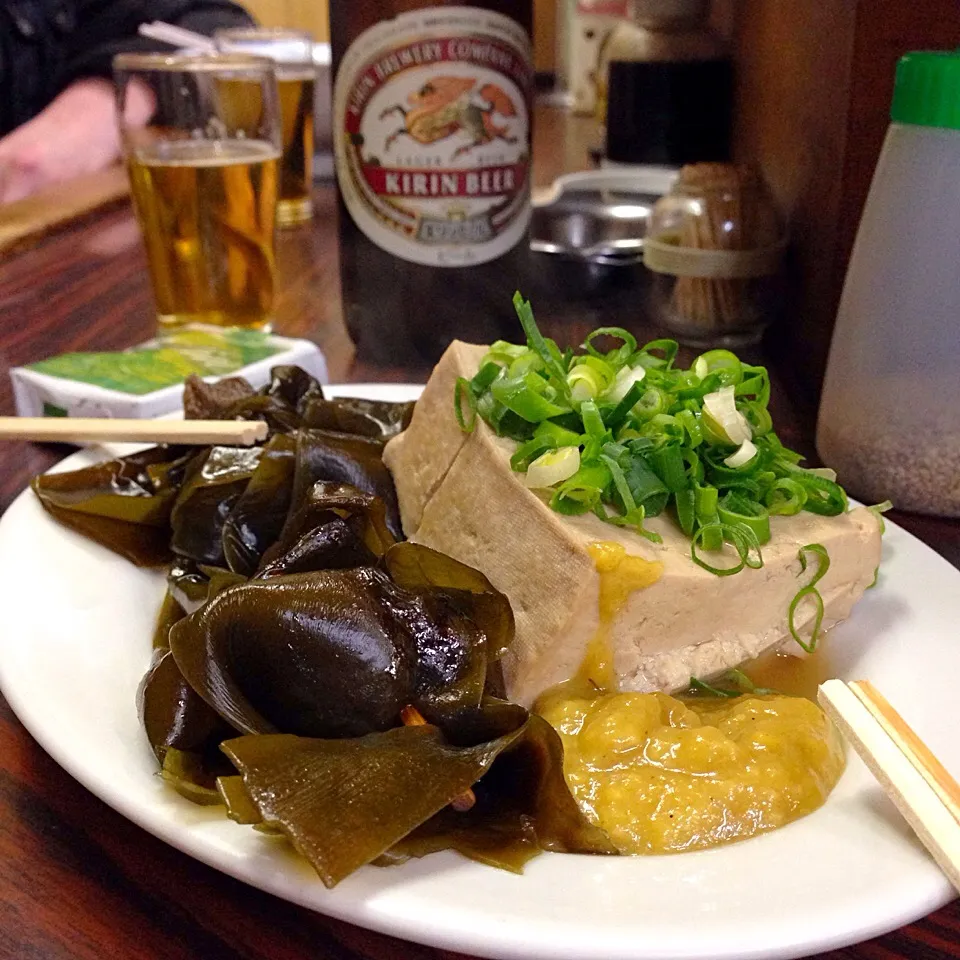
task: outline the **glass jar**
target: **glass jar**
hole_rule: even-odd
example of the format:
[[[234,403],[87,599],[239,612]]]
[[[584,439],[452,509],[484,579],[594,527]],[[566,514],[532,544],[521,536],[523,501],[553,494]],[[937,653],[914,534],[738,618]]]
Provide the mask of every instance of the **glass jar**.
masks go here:
[[[605,160],[614,164],[680,166],[691,162],[729,160],[733,93],[733,63],[726,42],[709,26],[710,0],[631,0],[628,6],[630,18],[617,24],[602,44],[597,71],[597,116],[605,131]]]
[[[703,163],[683,167],[671,192],[659,200],[652,210],[644,250],[644,263],[654,274],[652,288],[654,318],[680,341],[695,347],[740,347],[758,342],[773,317],[785,236],[779,215],[759,175],[752,168],[725,164]]]

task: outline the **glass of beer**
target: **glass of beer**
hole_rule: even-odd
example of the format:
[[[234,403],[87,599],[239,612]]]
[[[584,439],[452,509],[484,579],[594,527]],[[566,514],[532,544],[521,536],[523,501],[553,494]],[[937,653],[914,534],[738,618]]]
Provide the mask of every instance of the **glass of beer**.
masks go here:
[[[244,53],[271,58],[275,63],[280,103],[282,130],[282,150],[277,221],[279,227],[294,226],[308,221],[312,216],[311,194],[313,175],[315,92],[316,69],[313,58],[313,42],[310,33],[295,30],[258,28],[219,29],[213,36],[219,50],[234,53]]]
[[[123,145],[131,183],[134,208],[143,233],[161,330],[191,324],[270,329],[276,284],[274,240],[281,132],[274,65],[269,59],[238,55],[176,55],[120,54],[113,60]],[[138,111],[126,107],[146,100],[152,105],[152,118],[142,125],[129,118]]]

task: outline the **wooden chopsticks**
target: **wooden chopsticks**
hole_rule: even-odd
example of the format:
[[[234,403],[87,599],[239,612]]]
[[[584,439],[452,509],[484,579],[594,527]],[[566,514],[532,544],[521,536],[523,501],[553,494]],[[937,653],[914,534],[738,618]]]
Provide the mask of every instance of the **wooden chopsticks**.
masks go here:
[[[165,443],[203,446],[217,444],[236,446],[248,446],[267,438],[268,425],[261,421],[168,420],[94,418],[0,417],[0,438],[50,442],[99,443],[114,442]]]
[[[954,886],[960,891],[960,786],[912,729],[882,695],[867,681],[857,681],[847,684],[840,680],[829,680],[819,686],[818,699],[822,707],[862,758]]]

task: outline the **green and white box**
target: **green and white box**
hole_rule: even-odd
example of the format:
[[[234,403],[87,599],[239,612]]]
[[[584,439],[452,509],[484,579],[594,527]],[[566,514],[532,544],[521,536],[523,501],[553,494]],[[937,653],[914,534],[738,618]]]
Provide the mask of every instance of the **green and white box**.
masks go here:
[[[317,346],[310,341],[280,337],[258,331],[194,326],[177,330],[124,352],[64,354],[10,370],[17,413],[22,416],[152,418],[179,410],[182,405],[183,381],[192,373],[211,381],[230,376],[243,377],[256,389],[269,382],[271,368],[280,365],[297,365],[324,383],[329,382],[325,358]]]

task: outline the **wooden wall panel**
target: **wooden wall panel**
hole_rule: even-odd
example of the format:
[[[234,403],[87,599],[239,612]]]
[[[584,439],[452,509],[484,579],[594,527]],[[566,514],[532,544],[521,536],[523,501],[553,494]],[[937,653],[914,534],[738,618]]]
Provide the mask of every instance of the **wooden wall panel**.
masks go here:
[[[795,385],[813,401],[818,398],[835,315],[857,226],[887,125],[896,61],[905,52],[916,49],[948,49],[960,45],[960,2],[949,0],[740,0],[736,15],[736,51],[738,80],[735,149],[739,159],[758,162],[790,224],[791,246],[788,262],[788,286],[782,327],[771,332],[771,345],[784,361]]]
[[[287,27],[308,30],[319,43],[329,40],[328,0],[240,0],[247,10],[264,26],[277,27]],[[349,0],[339,0],[339,2],[349,2]]]
[[[326,41],[329,37],[328,4],[331,0],[242,0],[243,4],[256,19],[265,26],[285,26],[310,30],[317,41]],[[537,71],[548,72],[553,71],[555,59],[557,0],[534,0],[535,26],[535,66]],[[333,0],[333,2],[350,2],[350,0]]]
[[[737,60],[738,90],[734,140],[737,159],[758,163],[790,225],[791,247],[787,265],[790,296],[780,320],[784,328],[771,331],[771,340],[790,356],[800,382],[809,387],[806,371],[816,368],[822,348],[805,327],[805,318],[816,317],[822,330],[836,300],[835,268],[843,253],[838,248],[836,227],[841,211],[852,50],[856,24],[856,5],[850,0],[819,0],[815,3],[786,0],[742,0],[738,17]]]
[[[558,7],[563,0],[533,0],[534,18],[534,63],[536,71],[540,73],[552,73],[555,67],[556,57]]]

